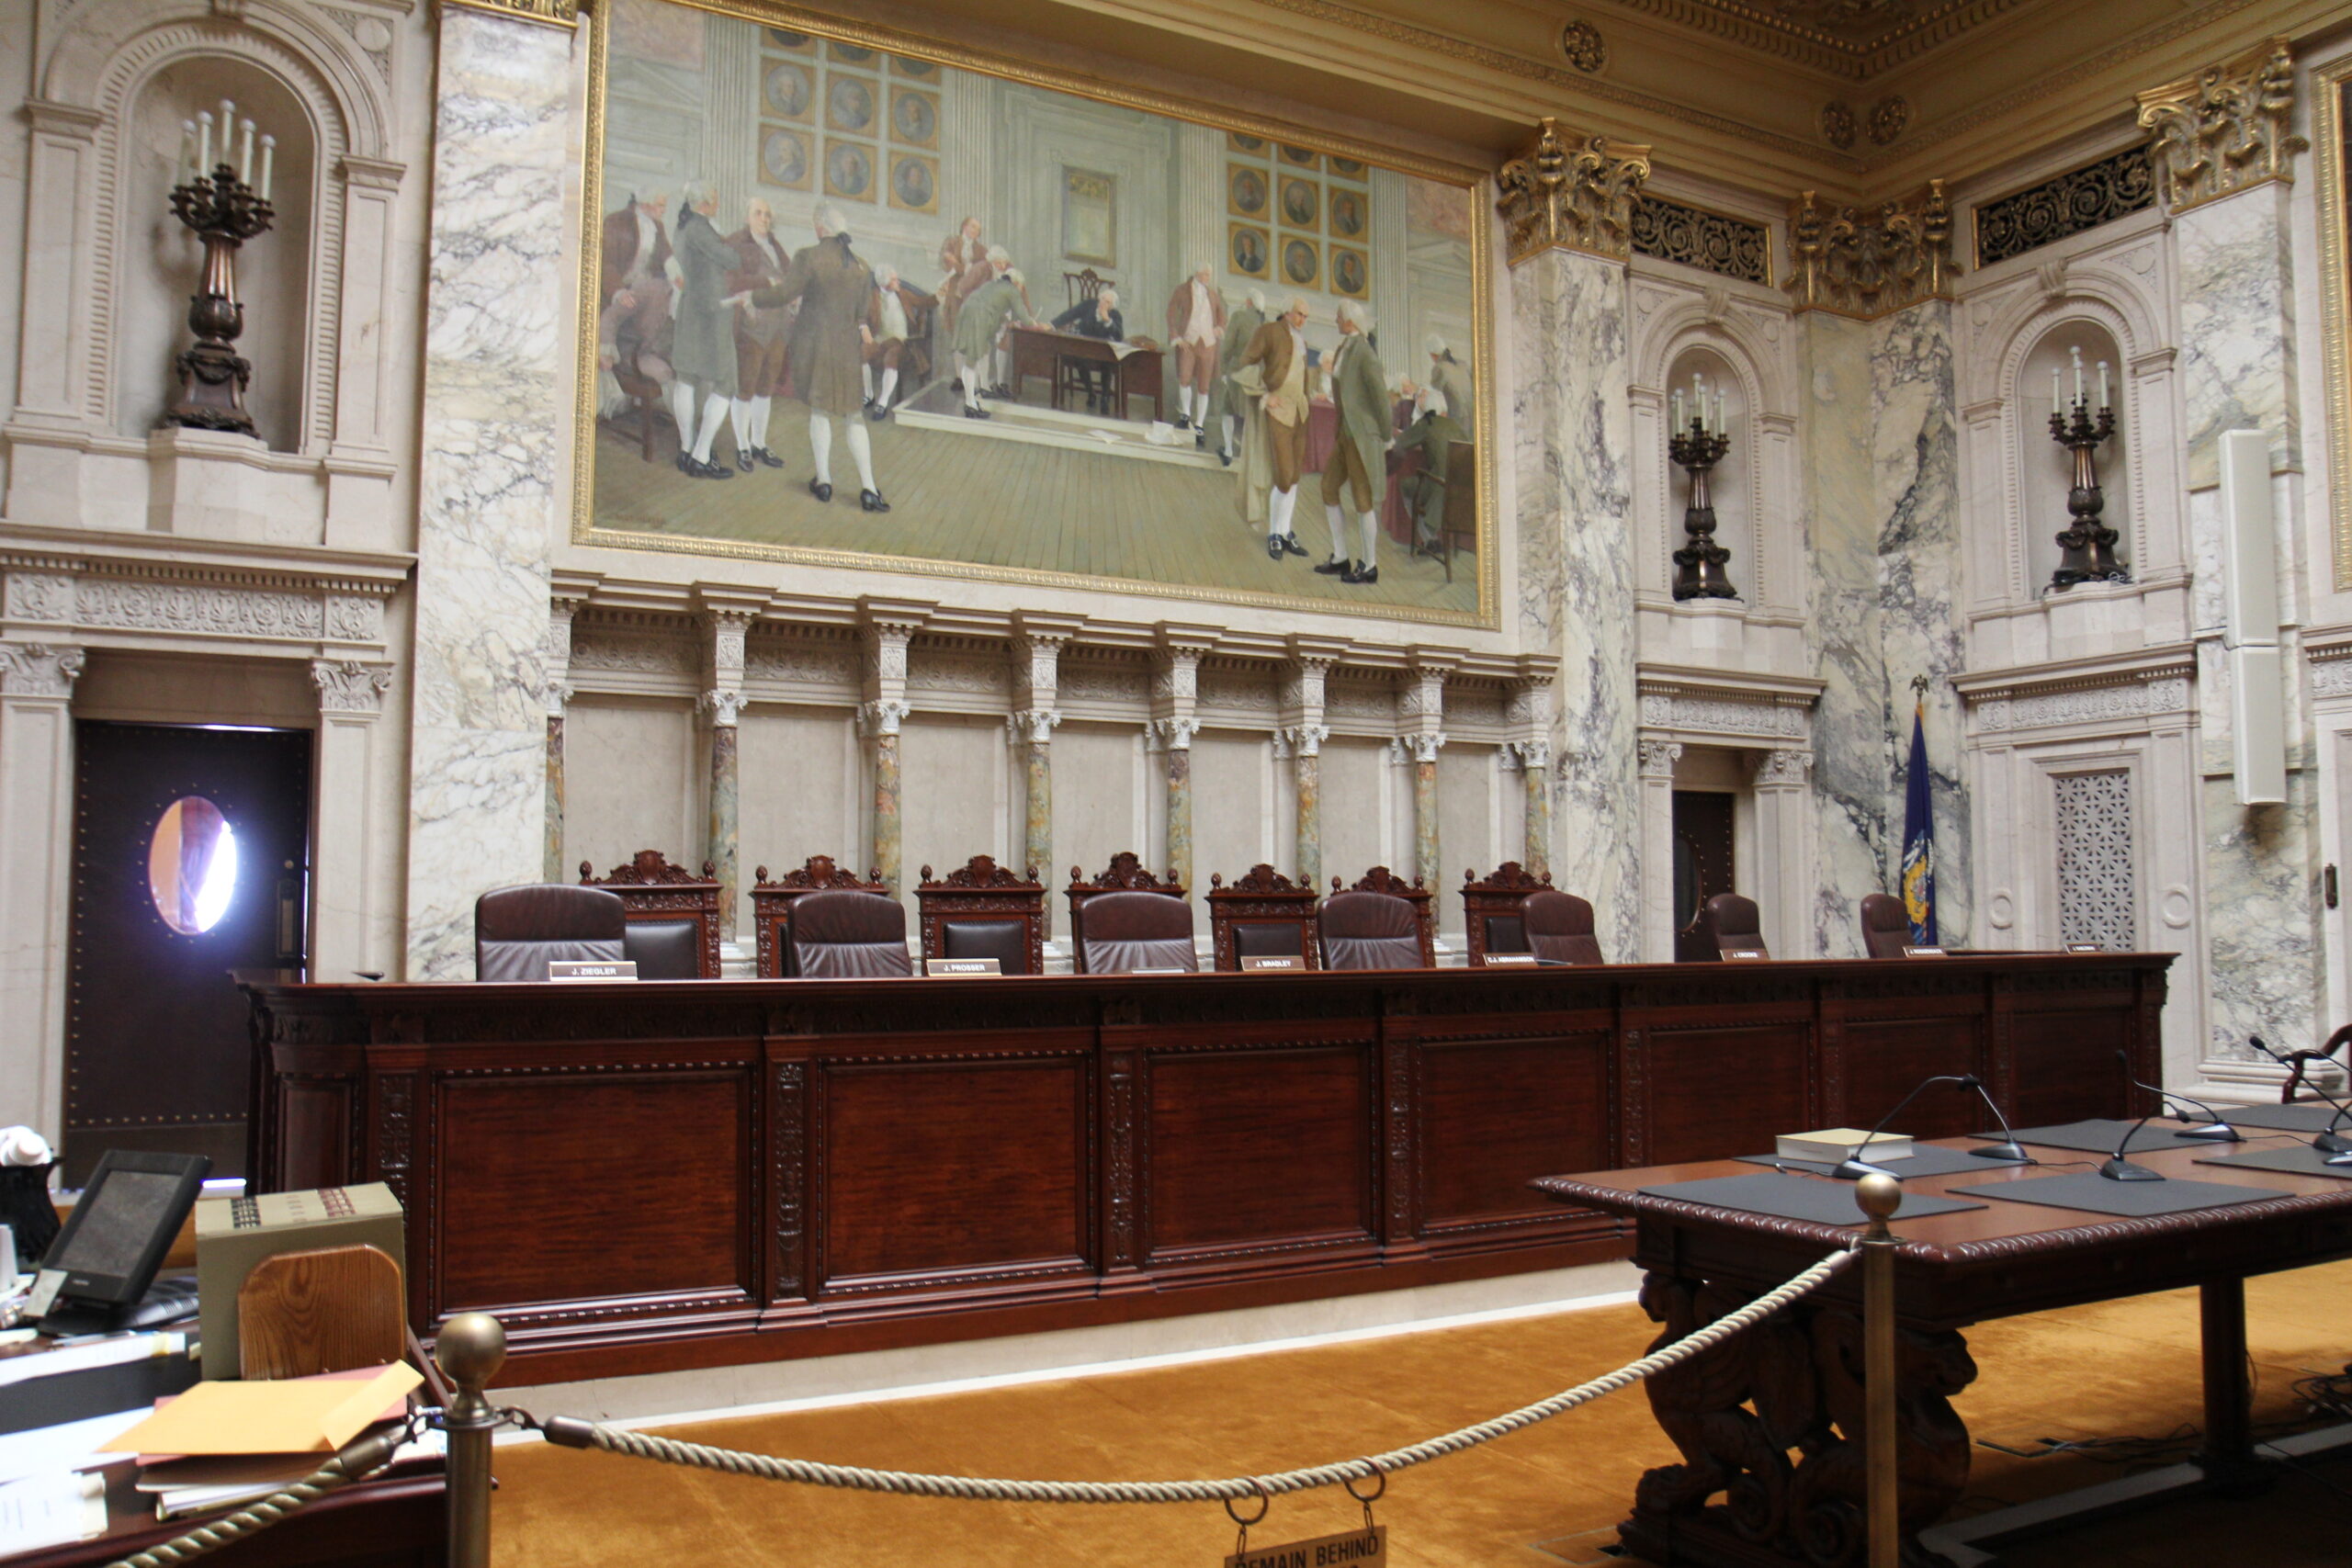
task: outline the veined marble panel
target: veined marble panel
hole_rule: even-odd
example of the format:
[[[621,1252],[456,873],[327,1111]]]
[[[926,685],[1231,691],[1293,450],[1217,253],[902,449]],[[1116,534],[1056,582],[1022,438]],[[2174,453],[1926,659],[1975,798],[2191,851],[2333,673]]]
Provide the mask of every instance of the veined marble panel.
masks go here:
[[[2288,205],[2291,186],[2272,181],[2177,215],[2172,233],[2178,269],[2181,376],[2188,444],[2188,488],[2194,492],[2218,484],[2218,436],[2231,429],[2261,428],[2269,434],[2274,468],[2295,451],[2295,313]]]
[[[2313,1010],[2325,990],[2321,936],[2316,925],[2320,901],[2314,770],[2289,772],[2283,806],[2239,807],[2231,776],[2209,777],[2203,785],[2206,833],[2205,902],[2211,989],[2208,1015],[2211,1055],[2227,1058],[2253,1055],[2245,1043],[2248,1034],[2261,1034],[2278,1049],[2320,1040],[2327,1031]]]
[[[565,173],[576,134],[570,117],[571,32],[453,6],[441,13],[424,367],[412,749],[408,978],[442,980],[469,974],[472,902],[483,891],[542,875],[546,727],[543,694],[561,354],[568,338],[564,288]]]

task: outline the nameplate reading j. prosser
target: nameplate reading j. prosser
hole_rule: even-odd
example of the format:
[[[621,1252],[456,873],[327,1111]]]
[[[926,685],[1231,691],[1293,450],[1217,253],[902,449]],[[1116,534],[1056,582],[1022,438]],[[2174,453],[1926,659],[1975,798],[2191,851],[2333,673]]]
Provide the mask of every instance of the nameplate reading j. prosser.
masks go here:
[[[1335,1535],[1244,1551],[1226,1556],[1224,1568],[1386,1568],[1385,1527],[1376,1526]]]
[[[928,977],[993,977],[1001,974],[1000,960],[991,957],[969,959],[932,959],[925,962],[925,973]]]
[[[1301,955],[1245,955],[1239,958],[1239,969],[1246,973],[1271,972],[1303,972],[1306,966]]]
[[[634,980],[639,978],[637,963],[633,961],[550,961],[548,965],[548,979],[555,982]]]

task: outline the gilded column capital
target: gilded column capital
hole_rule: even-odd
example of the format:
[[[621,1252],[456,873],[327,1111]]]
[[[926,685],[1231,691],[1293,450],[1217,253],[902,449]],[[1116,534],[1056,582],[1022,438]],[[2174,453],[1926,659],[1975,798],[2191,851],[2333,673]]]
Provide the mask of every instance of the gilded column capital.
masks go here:
[[[2291,182],[2293,154],[2309,150],[2308,141],[2287,130],[2294,102],[2292,57],[2287,38],[2275,37],[2243,54],[2136,96],[2139,126],[2154,133],[2148,152],[2162,201],[2169,210],[2182,210],[2269,180]]]
[[[1567,249],[1621,261],[1631,257],[1631,209],[1651,171],[1649,145],[1629,143],[1597,135],[1576,141],[1547,116],[1528,148],[1498,170],[1497,209],[1509,226],[1509,260],[1513,266],[1548,249]]]
[[[1862,320],[1876,319],[1930,299],[1949,299],[1951,279],[1962,270],[1951,262],[1952,208],[1939,178],[1913,198],[1871,207],[1831,207],[1819,202],[1815,191],[1802,192],[1790,208],[1791,277],[1787,287],[1800,310],[1821,310]]]

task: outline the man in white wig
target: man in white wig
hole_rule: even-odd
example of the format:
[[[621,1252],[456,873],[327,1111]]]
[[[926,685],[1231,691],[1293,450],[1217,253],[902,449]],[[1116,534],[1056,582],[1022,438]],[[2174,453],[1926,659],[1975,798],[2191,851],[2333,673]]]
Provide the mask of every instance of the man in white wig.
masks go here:
[[[1385,457],[1394,430],[1394,411],[1385,371],[1368,336],[1373,323],[1369,310],[1357,300],[1341,300],[1337,310],[1340,340],[1329,367],[1329,384],[1337,412],[1337,439],[1323,468],[1321,491],[1331,537],[1331,558],[1314,569],[1318,573],[1340,576],[1346,584],[1370,584],[1377,582],[1376,541],[1385,482]],[[1353,514],[1356,550],[1351,561],[1341,502],[1345,502]]]

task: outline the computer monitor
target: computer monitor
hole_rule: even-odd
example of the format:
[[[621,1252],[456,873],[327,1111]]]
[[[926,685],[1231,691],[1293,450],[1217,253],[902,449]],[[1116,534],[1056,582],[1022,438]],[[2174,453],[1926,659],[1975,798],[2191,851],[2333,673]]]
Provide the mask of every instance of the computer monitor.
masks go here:
[[[102,1156],[68,1218],[44,1256],[28,1314],[46,1319],[69,1314],[77,1320],[133,1308],[146,1292],[200,1190],[210,1160],[199,1156],[109,1150]]]

